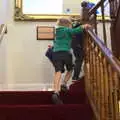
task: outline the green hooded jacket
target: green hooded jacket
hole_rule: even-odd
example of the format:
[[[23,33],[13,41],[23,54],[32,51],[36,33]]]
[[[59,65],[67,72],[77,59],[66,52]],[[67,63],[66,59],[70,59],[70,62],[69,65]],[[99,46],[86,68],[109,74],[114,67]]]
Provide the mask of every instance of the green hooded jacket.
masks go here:
[[[82,32],[83,32],[83,28],[80,26],[76,28],[70,28],[62,26],[58,26],[60,27],[56,28],[56,33],[54,42],[53,46],[54,46],[53,50],[54,52],[63,51],[70,51],[71,47],[72,35]]]

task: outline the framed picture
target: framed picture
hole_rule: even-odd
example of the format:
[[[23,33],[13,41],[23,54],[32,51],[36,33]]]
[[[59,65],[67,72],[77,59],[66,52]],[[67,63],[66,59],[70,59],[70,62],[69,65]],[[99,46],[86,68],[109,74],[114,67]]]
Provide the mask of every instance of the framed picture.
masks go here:
[[[78,0],[71,0],[71,2],[68,1],[70,0],[15,0],[14,18],[14,20],[19,21],[24,21],[45,20],[55,21],[60,18],[64,16],[71,16],[75,17],[76,16],[81,16],[79,15],[80,7],[80,1]]]
[[[54,40],[55,36],[55,28],[50,26],[37,26],[37,40]]]

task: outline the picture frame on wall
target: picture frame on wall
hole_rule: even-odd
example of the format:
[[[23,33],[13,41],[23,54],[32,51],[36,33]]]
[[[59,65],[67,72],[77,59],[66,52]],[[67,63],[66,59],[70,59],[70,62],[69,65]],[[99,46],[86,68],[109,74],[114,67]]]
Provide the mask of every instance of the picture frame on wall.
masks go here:
[[[37,26],[37,40],[54,40],[55,36],[55,28],[52,26]]]
[[[75,17],[80,16],[79,13],[79,3],[81,3],[77,0],[73,0],[72,2],[72,6],[70,3],[69,5],[69,1],[61,0],[15,0],[14,15],[14,20],[17,21],[46,21],[44,20],[49,21],[55,21],[60,18],[63,17],[67,17],[65,16],[69,17],[70,16]],[[53,4],[54,2],[54,6],[53,8]]]

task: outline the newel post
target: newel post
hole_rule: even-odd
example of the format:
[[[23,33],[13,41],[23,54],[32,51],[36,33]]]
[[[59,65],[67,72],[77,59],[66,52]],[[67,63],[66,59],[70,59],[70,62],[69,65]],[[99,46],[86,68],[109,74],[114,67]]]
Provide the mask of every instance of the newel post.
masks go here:
[[[89,8],[87,6],[88,3],[84,1],[81,3],[82,11],[82,16],[81,14],[82,23],[84,24],[89,22],[89,16],[88,11],[89,13]]]

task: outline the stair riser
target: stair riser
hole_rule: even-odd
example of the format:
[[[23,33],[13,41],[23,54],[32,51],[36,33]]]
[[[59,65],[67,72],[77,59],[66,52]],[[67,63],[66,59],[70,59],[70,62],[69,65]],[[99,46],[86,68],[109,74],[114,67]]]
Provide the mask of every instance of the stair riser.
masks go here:
[[[22,106],[18,105],[20,106],[0,106],[0,120],[92,120],[92,115],[91,111],[89,107],[84,105],[56,105],[52,106],[54,105],[49,106],[51,105],[45,106]]]
[[[10,92],[6,93],[8,92],[2,93],[0,95],[0,105],[7,104],[16,105],[18,104],[23,105],[27,104],[28,105],[33,105],[48,104],[53,104],[52,102],[51,95],[52,97],[52,92],[47,92],[49,91],[43,92],[39,92],[35,91],[37,92]],[[85,93],[83,92],[79,93],[81,92],[71,92],[66,94],[62,93],[61,94],[61,98],[65,104],[81,104],[85,103]]]

